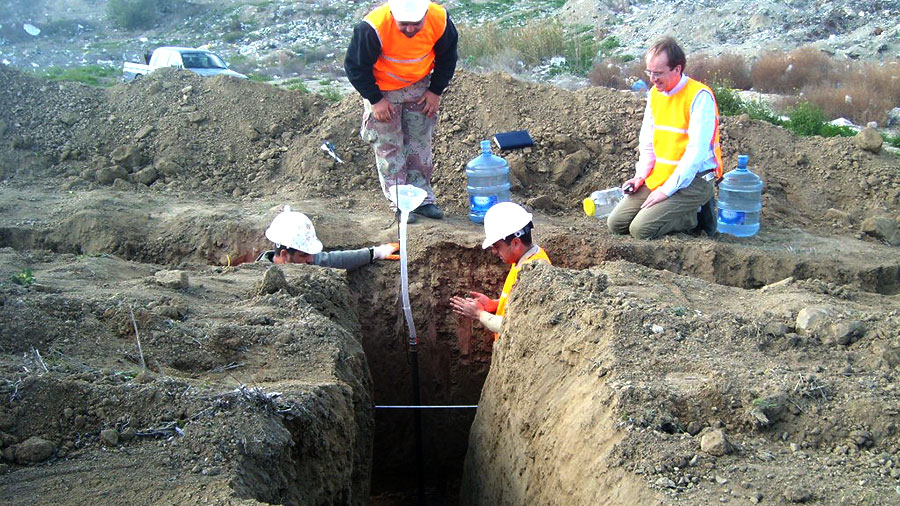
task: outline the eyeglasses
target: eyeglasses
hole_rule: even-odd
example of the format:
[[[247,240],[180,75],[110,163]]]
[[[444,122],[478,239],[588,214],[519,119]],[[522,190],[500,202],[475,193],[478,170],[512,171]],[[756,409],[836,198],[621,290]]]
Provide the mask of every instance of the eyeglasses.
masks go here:
[[[667,69],[669,70],[662,71],[656,72],[658,71],[652,71],[646,70],[645,69],[644,74],[652,79],[654,79],[658,78],[662,76],[671,70],[672,69]]]

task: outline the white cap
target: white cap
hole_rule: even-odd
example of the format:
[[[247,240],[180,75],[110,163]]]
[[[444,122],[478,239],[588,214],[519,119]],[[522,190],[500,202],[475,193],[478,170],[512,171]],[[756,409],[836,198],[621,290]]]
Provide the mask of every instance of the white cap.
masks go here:
[[[276,216],[266,231],[265,236],[276,245],[298,250],[304,253],[314,255],[320,253],[323,248],[322,243],[317,239],[312,222],[305,214],[292,211],[289,205],[285,205],[283,212]]]
[[[413,23],[421,21],[425,17],[430,1],[428,0],[388,0],[390,10],[395,20],[399,22],[404,22]]]
[[[488,249],[496,242],[520,231],[532,221],[533,215],[529,213],[521,206],[512,202],[501,202],[490,207],[486,213],[484,219],[485,239],[482,245],[483,249]]]

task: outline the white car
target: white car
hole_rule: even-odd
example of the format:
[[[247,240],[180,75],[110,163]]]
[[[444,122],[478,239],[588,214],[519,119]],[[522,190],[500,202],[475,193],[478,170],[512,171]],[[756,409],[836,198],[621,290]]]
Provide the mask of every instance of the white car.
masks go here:
[[[214,53],[200,49],[180,47],[161,47],[154,50],[147,64],[143,64],[125,61],[123,69],[123,81],[128,82],[159,68],[168,67],[184,68],[203,76],[226,75],[247,79],[246,75],[230,70],[227,63],[220,57]]]

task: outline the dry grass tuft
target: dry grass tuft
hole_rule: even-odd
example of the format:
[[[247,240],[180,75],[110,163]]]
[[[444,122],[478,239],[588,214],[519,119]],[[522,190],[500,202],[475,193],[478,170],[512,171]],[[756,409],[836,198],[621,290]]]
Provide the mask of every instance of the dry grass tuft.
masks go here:
[[[612,58],[606,58],[595,64],[588,76],[590,83],[595,86],[602,86],[617,89],[625,90],[630,89],[632,84],[639,80],[643,80],[649,86],[648,80],[644,74],[645,66],[643,59],[635,59],[624,63],[620,58],[614,57]]]
[[[789,53],[779,52],[765,52],[753,66],[751,73],[751,79],[753,87],[761,92],[782,93],[796,93],[810,84],[829,80],[834,73],[835,64],[828,55],[812,47],[801,47]]]
[[[622,68],[616,63],[604,60],[595,64],[588,77],[591,84],[595,86],[602,86],[615,89],[628,89],[629,85],[626,79]]]
[[[767,93],[775,93],[784,91],[780,83],[790,63],[788,55],[782,52],[765,52],[761,56],[751,68],[751,79],[753,88],[759,91]]]
[[[736,89],[749,89],[752,85],[749,67],[743,56],[727,53],[716,57],[712,57],[702,54],[689,58],[686,73],[693,78],[707,84],[717,84]]]
[[[805,100],[821,108],[828,117],[833,118],[843,117],[862,125],[874,121],[881,125],[886,124],[888,111],[900,103],[900,65],[896,63],[881,65],[872,63],[854,64],[847,65],[839,72],[834,72],[830,79],[808,85],[802,90]]]
[[[535,22],[525,26],[505,27],[495,23],[488,23],[477,26],[460,26],[460,57],[468,64],[493,68],[498,57],[502,68],[511,66],[510,60],[519,61],[528,66],[538,65],[555,56],[566,57],[566,69],[585,76],[590,69],[597,54],[599,46],[593,33],[574,29],[557,22]]]

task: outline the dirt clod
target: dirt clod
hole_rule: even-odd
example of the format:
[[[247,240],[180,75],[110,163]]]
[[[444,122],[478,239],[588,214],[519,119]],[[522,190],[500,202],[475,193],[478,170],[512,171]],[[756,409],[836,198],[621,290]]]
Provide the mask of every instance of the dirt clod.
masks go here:
[[[178,289],[188,288],[189,284],[189,277],[186,272],[178,270],[164,270],[154,273],[154,281],[159,285],[167,288]]]
[[[878,153],[882,148],[884,140],[875,128],[869,127],[865,127],[853,138],[860,149],[874,153]]]
[[[700,446],[701,450],[711,455],[719,457],[730,454],[735,450],[726,436],[724,430],[712,430],[701,436]]]
[[[119,442],[120,434],[114,429],[105,429],[100,432],[100,441],[104,444],[110,446],[116,446]]]
[[[42,462],[48,459],[55,453],[56,449],[53,443],[37,436],[33,436],[16,446],[15,451],[15,459],[17,463],[24,464],[33,464]]]

